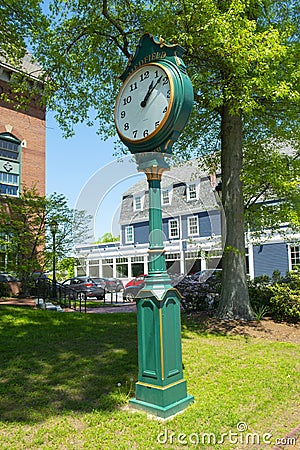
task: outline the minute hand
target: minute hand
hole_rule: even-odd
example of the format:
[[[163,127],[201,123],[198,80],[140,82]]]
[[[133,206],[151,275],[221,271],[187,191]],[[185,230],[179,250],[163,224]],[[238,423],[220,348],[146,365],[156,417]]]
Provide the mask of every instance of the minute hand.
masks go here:
[[[145,97],[143,101],[141,102],[141,106],[144,107],[145,107],[150,96],[153,91],[160,82],[162,78],[162,74],[158,79],[154,86],[153,85],[153,80],[151,83],[149,87]]]

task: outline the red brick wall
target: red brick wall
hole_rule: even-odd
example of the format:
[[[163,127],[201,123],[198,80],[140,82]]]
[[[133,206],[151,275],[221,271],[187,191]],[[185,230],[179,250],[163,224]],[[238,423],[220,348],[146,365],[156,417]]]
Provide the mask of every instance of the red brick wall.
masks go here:
[[[35,104],[31,104],[27,111],[23,112],[13,109],[12,104],[6,104],[0,100],[0,133],[9,132],[18,138],[22,142],[26,142],[25,146],[22,146],[22,187],[26,186],[29,188],[35,186],[40,195],[45,195],[45,143],[46,139],[45,134],[45,110]],[[7,85],[4,81],[0,81],[0,86],[5,89]]]

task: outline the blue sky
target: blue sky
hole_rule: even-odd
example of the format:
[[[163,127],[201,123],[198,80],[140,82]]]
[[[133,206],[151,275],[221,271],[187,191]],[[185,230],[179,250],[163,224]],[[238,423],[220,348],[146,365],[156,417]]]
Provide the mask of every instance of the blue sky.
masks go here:
[[[108,178],[115,173],[118,168],[119,164],[113,155],[114,149],[112,140],[103,142],[96,133],[96,129],[82,124],[77,126],[75,136],[68,139],[62,138],[62,133],[55,120],[53,115],[50,111],[47,115],[46,128],[46,190],[48,195],[54,192],[64,194],[69,201],[69,205],[73,208],[79,206],[82,210],[82,193],[85,189],[85,196],[89,186],[89,200],[97,201],[98,208],[94,218],[94,234],[97,239],[106,232],[112,232],[114,236],[118,234],[118,209],[120,205],[123,192],[140,179],[142,175],[137,173],[134,164],[129,169],[121,171],[108,188],[109,183],[104,183],[103,174]],[[96,180],[97,184],[91,184],[91,180]]]

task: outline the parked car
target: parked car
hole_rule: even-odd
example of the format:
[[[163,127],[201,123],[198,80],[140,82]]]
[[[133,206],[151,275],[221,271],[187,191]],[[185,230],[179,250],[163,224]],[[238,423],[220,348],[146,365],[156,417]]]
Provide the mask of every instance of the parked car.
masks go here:
[[[123,282],[120,279],[116,278],[93,278],[93,280],[100,283],[100,282],[104,283],[106,292],[119,292],[123,290],[124,288]]]
[[[145,283],[146,274],[142,274],[134,278],[128,282],[125,286],[123,293],[123,301],[134,301],[135,298],[139,291],[144,287]]]
[[[0,273],[0,283],[4,283],[4,289],[2,294],[0,294],[5,296],[6,291],[7,295],[11,295],[15,296],[18,295],[21,289],[21,284],[19,280],[15,277],[12,275],[4,273]]]
[[[125,288],[131,286],[136,286],[140,284],[143,284],[147,275],[145,273],[134,278],[128,282],[125,286]]]
[[[201,283],[203,283],[210,279],[210,281],[217,279],[219,280],[221,276],[222,270],[223,269],[204,269],[204,270],[197,272],[189,276],[193,279],[193,280],[198,281]]]
[[[80,294],[86,295],[88,297],[95,297],[98,299],[105,299],[105,284],[101,281],[96,281],[98,280],[87,276],[82,277],[75,277],[65,280],[62,284],[62,286],[69,287],[76,291]]]

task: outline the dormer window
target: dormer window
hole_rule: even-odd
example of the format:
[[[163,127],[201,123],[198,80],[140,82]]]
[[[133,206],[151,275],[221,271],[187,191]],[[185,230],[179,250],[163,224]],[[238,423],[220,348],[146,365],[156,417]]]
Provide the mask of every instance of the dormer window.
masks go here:
[[[168,189],[163,189],[161,195],[162,205],[170,205],[171,203],[172,189],[170,188],[166,188]]]
[[[139,194],[134,196],[134,211],[141,211],[143,210],[144,196],[143,194]]]
[[[200,186],[198,182],[194,182],[196,183],[191,183],[187,184],[187,201],[193,201],[199,199],[199,186]]]

